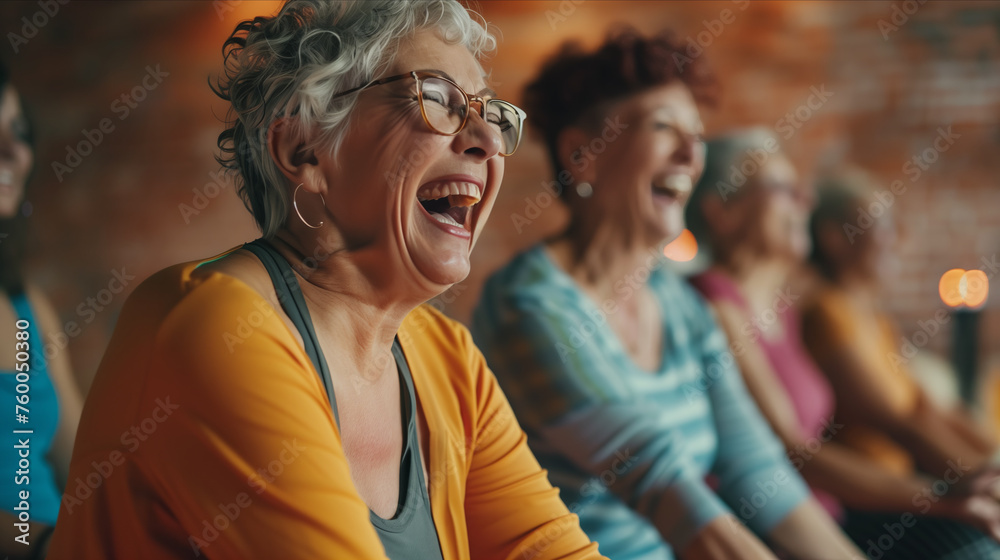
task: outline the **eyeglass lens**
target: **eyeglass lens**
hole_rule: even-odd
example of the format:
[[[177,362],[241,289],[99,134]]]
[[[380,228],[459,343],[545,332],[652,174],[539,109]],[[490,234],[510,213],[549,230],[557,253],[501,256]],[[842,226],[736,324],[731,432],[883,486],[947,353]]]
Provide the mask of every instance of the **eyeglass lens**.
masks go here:
[[[425,118],[430,126],[442,134],[455,134],[461,129],[467,118],[468,106],[464,93],[448,80],[431,77],[425,77],[420,80],[422,106]],[[515,110],[510,104],[499,100],[489,100],[486,104],[486,121],[497,130],[502,140],[504,154],[510,154],[517,146],[519,138],[519,119]]]

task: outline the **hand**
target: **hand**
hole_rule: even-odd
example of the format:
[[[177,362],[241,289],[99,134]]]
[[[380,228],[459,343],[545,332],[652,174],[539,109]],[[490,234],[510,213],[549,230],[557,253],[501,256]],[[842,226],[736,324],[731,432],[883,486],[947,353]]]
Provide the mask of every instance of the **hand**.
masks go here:
[[[1000,543],[1000,503],[992,497],[981,494],[973,494],[963,497],[945,498],[936,504],[934,514],[960,521],[978,529]]]
[[[955,484],[954,490],[957,495],[962,496],[981,495],[996,500],[1000,501],[1000,468],[987,465],[977,471],[966,476]]]

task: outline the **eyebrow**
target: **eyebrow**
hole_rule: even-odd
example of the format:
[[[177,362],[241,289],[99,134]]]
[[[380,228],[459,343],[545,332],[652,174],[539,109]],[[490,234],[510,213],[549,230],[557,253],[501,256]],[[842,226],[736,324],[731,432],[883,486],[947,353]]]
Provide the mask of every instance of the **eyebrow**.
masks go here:
[[[681,123],[675,110],[670,105],[658,105],[653,111],[653,113],[660,113],[673,119],[679,124],[687,124],[685,123]],[[699,120],[695,122],[694,133],[697,134],[704,134],[705,130],[703,122]]]
[[[416,71],[421,72],[426,72],[436,74],[448,79],[457,84],[458,84],[458,81],[443,70],[435,69],[425,69]],[[494,90],[488,87],[484,87],[476,93],[474,95],[487,98],[496,98],[497,94]]]

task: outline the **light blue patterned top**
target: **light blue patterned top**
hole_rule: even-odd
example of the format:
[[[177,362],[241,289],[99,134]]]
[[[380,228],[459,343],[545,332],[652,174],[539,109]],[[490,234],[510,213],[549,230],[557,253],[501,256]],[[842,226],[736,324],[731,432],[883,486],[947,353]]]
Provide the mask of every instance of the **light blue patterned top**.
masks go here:
[[[766,534],[807,497],[809,492],[747,392],[723,334],[700,296],[675,274],[661,267],[662,259],[650,258],[649,286],[656,295],[663,322],[663,356],[659,372],[640,371],[606,321],[607,314],[617,311],[611,303],[598,305],[582,293],[576,283],[553,263],[541,245],[520,255],[488,280],[474,315],[472,331],[528,435],[532,449],[569,508],[580,516],[581,525],[609,559],[674,559],[671,547],[683,549],[700,529],[718,516],[731,512],[759,534]],[[633,288],[625,280],[615,286],[624,295]]]

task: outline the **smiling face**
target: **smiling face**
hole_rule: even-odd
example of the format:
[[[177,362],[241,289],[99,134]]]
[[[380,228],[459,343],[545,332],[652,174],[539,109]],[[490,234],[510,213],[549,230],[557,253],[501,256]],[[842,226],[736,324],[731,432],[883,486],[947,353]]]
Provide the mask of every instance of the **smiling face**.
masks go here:
[[[13,88],[9,86],[0,91],[0,218],[9,218],[15,216],[24,193],[24,189],[33,161],[33,154],[28,142],[28,123],[22,111],[18,95]]]
[[[811,245],[808,228],[809,217],[813,206],[813,196],[809,186],[798,179],[798,174],[788,157],[779,152],[770,157],[760,168],[750,184],[755,203],[750,215],[749,236],[759,236],[758,242],[760,251],[765,254],[788,258],[794,261],[801,261],[808,255]]]
[[[469,272],[471,249],[492,208],[503,175],[504,163],[499,155],[501,139],[496,127],[485,123],[474,106],[462,131],[449,137],[433,131],[426,124],[417,99],[416,80],[407,78],[364,90],[358,98],[349,129],[336,159],[317,154],[327,186],[326,207],[351,250],[367,250],[397,271],[437,289],[463,280]],[[486,85],[482,69],[466,47],[444,43],[435,31],[423,30],[400,43],[393,64],[383,73],[386,77],[416,71],[433,73],[449,78],[470,94],[486,95]]]
[[[571,164],[581,168],[591,157],[593,168],[590,174],[583,173],[593,184],[593,196],[582,203],[600,209],[600,219],[611,220],[643,244],[655,245],[671,241],[685,228],[684,209],[692,189],[703,171],[705,152],[701,138],[703,127],[695,100],[687,86],[679,82],[643,91],[613,105],[605,114],[604,129],[596,134],[577,160]]]
[[[851,244],[848,250],[849,257],[845,258],[847,268],[851,266],[857,275],[870,279],[876,282],[885,282],[892,279],[901,264],[896,251],[898,237],[893,215],[891,211],[887,209],[878,217],[873,219],[871,227],[862,235],[855,238],[855,243]],[[866,200],[857,202],[858,207],[868,209],[870,201]],[[854,216],[858,215],[856,210]]]

